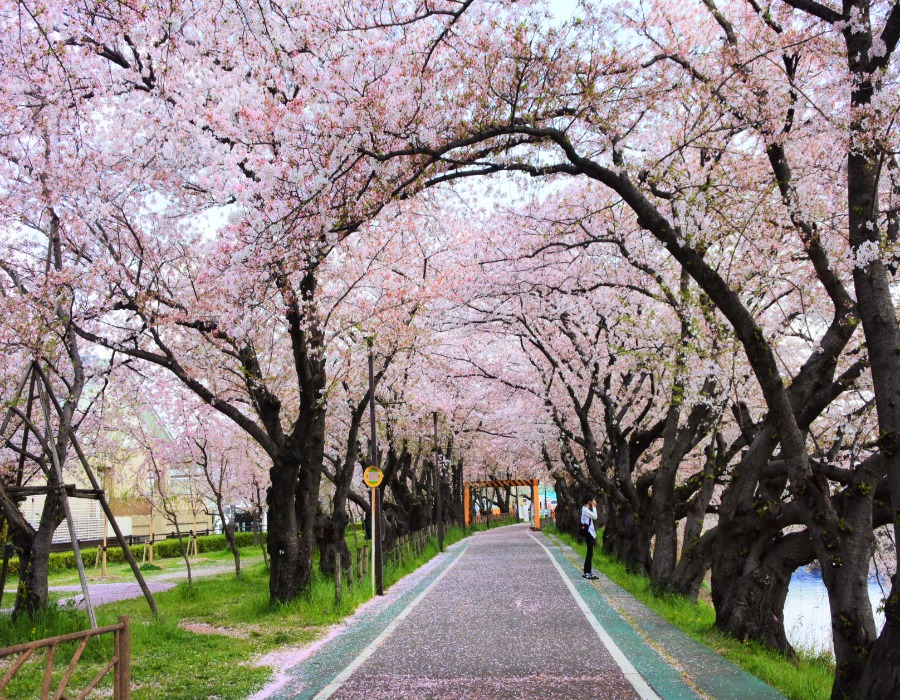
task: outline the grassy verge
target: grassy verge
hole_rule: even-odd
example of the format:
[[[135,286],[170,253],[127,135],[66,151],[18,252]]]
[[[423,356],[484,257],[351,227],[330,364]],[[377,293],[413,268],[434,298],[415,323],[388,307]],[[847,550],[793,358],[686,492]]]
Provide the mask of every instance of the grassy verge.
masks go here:
[[[722,635],[715,627],[715,613],[713,607],[704,601],[694,604],[683,597],[671,594],[659,595],[652,591],[648,577],[628,572],[624,565],[602,552],[595,549],[594,558],[595,567],[677,628],[778,690],[792,700],[822,700],[830,697],[835,671],[832,659],[827,656],[813,656],[799,651],[797,661],[789,660],[777,652],[755,643],[739,641]],[[560,532],[551,526],[546,531],[572,547],[582,558],[585,554],[585,545],[572,536]]]
[[[343,593],[342,603],[336,606],[334,580],[321,576],[315,567],[310,593],[286,605],[269,605],[267,570],[259,560],[248,565],[241,580],[228,573],[197,579],[192,588],[181,582],[175,589],[155,595],[161,613],[158,619],[151,616],[142,598],[96,607],[99,625],[114,624],[120,615],[132,616],[132,697],[136,700],[163,698],[170,700],[229,699],[245,698],[263,685],[272,671],[253,665],[254,657],[280,647],[302,645],[317,639],[329,625],[339,622],[372,596],[368,578]],[[51,609],[38,618],[13,622],[6,616],[0,616],[0,648],[88,627],[83,613],[70,609]],[[10,698],[38,698],[46,656],[42,653],[36,662],[19,673],[4,694]],[[82,688],[111,655],[112,638],[90,645],[71,687]],[[384,584],[388,587],[438,554],[437,540],[433,537],[419,557],[399,567],[385,565]],[[73,644],[57,651],[54,678],[60,678],[74,650]],[[450,528],[445,535],[445,547],[466,536],[460,528]],[[249,559],[260,551],[251,547],[241,551]],[[100,683],[108,694],[112,679]]]

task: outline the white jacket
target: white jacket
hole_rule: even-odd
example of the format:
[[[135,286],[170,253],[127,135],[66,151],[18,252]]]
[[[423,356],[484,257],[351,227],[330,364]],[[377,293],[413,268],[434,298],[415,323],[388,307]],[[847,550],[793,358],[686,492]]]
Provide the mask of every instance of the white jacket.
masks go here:
[[[586,505],[582,507],[581,514],[581,524],[588,524],[588,531],[592,537],[596,539],[596,532],[594,522],[597,518],[597,514],[596,509],[591,509]]]

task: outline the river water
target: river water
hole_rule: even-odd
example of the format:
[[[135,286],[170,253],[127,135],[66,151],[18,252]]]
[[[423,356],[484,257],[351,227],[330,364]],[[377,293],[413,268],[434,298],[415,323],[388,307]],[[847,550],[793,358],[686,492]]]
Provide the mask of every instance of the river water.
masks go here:
[[[818,572],[811,572],[802,567],[793,574],[785,604],[784,618],[786,634],[789,642],[798,650],[802,649],[815,653],[832,652],[831,623],[826,589]],[[869,594],[875,616],[876,626],[879,632],[884,623],[884,613],[878,611],[884,596],[889,590],[889,580],[884,583],[885,588],[884,593],[877,580],[869,579]]]

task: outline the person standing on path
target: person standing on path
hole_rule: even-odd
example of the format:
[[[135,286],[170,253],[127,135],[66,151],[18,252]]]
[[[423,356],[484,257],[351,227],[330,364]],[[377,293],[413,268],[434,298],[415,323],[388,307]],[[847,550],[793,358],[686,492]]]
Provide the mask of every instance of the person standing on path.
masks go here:
[[[592,565],[593,551],[596,541],[596,532],[594,522],[597,518],[597,505],[595,500],[588,496],[584,498],[584,503],[581,512],[581,531],[584,537],[587,547],[583,570],[583,578],[594,580],[598,578],[592,571]]]

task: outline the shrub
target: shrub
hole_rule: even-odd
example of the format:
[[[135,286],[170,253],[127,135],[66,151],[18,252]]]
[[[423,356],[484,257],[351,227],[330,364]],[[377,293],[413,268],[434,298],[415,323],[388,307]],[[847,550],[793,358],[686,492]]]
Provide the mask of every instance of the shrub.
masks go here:
[[[76,568],[74,551],[51,552],[48,569],[50,574],[63,572]],[[154,558],[172,558],[182,556],[178,538],[158,540],[154,545]],[[221,551],[227,549],[227,542],[224,534],[201,536],[197,537],[199,553]],[[107,563],[122,563],[126,561],[123,550],[119,547],[109,546],[107,550]],[[236,545],[240,548],[254,545],[254,532],[236,532],[235,537]],[[80,550],[86,567],[92,566],[97,556],[97,548],[91,547]],[[142,560],[145,545],[136,544],[130,546],[132,554],[136,560]],[[17,575],[19,562],[17,557],[11,557],[9,561],[9,575]]]

